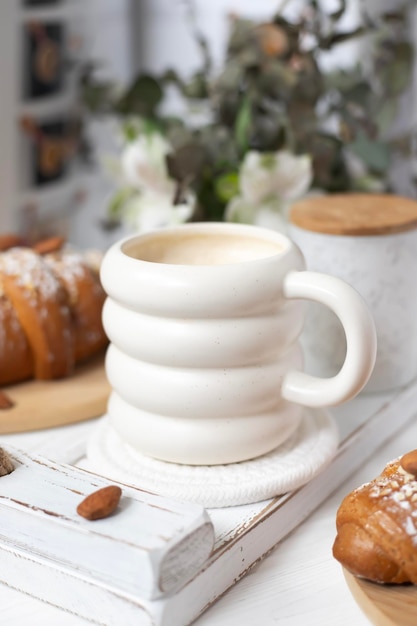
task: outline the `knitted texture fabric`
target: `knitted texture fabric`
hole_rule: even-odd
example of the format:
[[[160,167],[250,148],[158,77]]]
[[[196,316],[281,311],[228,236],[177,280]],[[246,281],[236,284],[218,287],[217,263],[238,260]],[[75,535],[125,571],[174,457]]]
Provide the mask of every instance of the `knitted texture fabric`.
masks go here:
[[[251,460],[227,465],[199,466],[181,465],[162,461],[143,455],[123,440],[104,416],[94,430],[87,447],[87,457],[91,470],[115,480],[167,497],[197,503],[209,508],[225,507],[253,503],[274,497],[296,489],[307,483],[329,463],[336,453],[338,442],[337,428],[331,414],[321,409],[305,409],[300,426],[286,442],[270,453]]]

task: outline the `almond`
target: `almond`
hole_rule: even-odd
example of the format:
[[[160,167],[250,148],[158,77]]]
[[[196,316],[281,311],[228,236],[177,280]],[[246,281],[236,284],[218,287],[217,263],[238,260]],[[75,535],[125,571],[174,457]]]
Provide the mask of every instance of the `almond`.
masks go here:
[[[10,457],[6,451],[2,448],[0,448],[0,477],[3,476],[7,475],[13,472],[14,470],[14,465]]]
[[[0,251],[4,251],[16,246],[21,246],[22,244],[22,240],[18,235],[10,234],[4,234],[0,235]]]
[[[400,465],[403,469],[403,470],[417,478],[417,450],[414,450],[407,453],[402,457],[400,461]]]
[[[11,399],[5,392],[1,391],[0,392],[0,410],[12,408],[14,406],[14,402]]]
[[[98,520],[110,516],[116,509],[120,500],[122,491],[119,486],[111,485],[94,492],[87,496],[77,507],[77,513],[81,516],[89,520]]]
[[[65,242],[65,237],[56,236],[55,237],[51,237],[37,242],[33,245],[33,249],[39,254],[43,255],[59,251],[63,246]]]

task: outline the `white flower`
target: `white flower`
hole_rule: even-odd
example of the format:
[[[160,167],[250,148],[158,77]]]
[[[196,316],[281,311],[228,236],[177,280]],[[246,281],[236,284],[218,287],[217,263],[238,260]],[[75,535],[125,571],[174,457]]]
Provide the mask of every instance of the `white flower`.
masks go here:
[[[225,220],[229,222],[242,223],[246,223],[250,224],[255,222],[256,212],[255,204],[247,200],[241,196],[237,196],[232,198],[227,205],[225,212]]]
[[[171,150],[170,144],[158,133],[151,133],[149,134],[142,134],[133,142],[126,145],[121,157],[121,164],[126,183],[140,191],[146,192],[150,191],[159,194],[170,194],[173,198],[174,190],[174,182],[169,178],[166,163],[166,156]]]
[[[243,197],[250,202],[256,204],[272,196],[276,196],[285,201],[290,201],[298,198],[306,193],[312,182],[312,171],[311,160],[308,155],[296,156],[287,151],[279,151],[275,153],[262,153],[250,150],[245,157],[240,170],[239,180],[240,188]]]
[[[226,221],[251,224],[285,233],[287,230],[287,221],[286,217],[287,209],[287,205],[277,199],[266,201],[256,206],[246,200],[242,196],[238,196],[230,201],[226,209],[225,217]]]
[[[190,193],[187,197],[185,202],[177,205],[173,205],[171,194],[156,193],[152,191],[147,191],[131,198],[126,204],[124,208],[124,221],[129,224],[132,230],[136,232],[147,232],[156,229],[185,222],[191,217],[194,209],[194,196]]]
[[[264,154],[254,151],[249,151],[246,155],[240,168],[239,179],[240,189],[243,197],[248,201],[254,204],[258,203],[273,193],[274,188],[272,170],[270,166],[272,161],[272,166],[276,163],[272,154],[269,163]]]
[[[305,195],[310,187],[313,177],[311,160],[308,155],[296,156],[287,151],[280,151],[273,153],[262,153],[250,151],[246,155],[241,167],[239,175],[239,183],[241,194],[231,200],[226,208],[225,219],[229,221],[253,224],[285,232],[287,228],[287,217],[291,202]]]
[[[292,201],[297,199],[304,195],[308,190],[312,182],[313,175],[310,155],[306,155],[296,156],[286,150],[275,153],[276,163],[273,173],[273,188],[275,193],[284,201]]]

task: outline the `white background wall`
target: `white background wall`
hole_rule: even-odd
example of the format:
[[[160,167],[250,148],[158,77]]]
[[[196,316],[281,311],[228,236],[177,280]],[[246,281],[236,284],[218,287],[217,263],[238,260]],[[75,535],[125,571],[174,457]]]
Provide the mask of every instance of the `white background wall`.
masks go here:
[[[134,43],[139,26],[133,22],[135,0],[75,0],[85,5],[85,12],[74,27],[75,32],[79,32],[82,40],[81,55],[84,58],[97,60],[101,66],[100,75],[123,84],[127,83],[132,79],[135,65]],[[75,210],[71,222],[70,239],[82,248],[95,247],[104,249],[116,238],[121,236],[121,232],[107,233],[100,227],[100,220],[105,216],[106,206],[113,189],[108,180],[98,170],[87,176],[84,186],[87,193],[84,203]],[[106,148],[107,137],[98,138],[102,149]]]

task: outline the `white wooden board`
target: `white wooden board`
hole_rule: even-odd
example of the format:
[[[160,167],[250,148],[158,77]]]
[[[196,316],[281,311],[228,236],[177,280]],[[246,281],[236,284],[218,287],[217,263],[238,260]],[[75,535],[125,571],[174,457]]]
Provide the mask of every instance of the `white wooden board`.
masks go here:
[[[130,625],[135,626],[184,626],[190,623],[247,572],[303,520],[386,440],[405,425],[417,412],[417,382],[398,392],[379,395],[362,396],[334,411],[341,435],[341,445],[333,462],[318,476],[305,486],[296,491],[263,503],[208,511],[215,528],[215,546],[212,554],[202,568],[187,584],[174,594],[151,602],[139,596],[125,593],[110,585],[105,585],[95,580],[81,580],[74,571],[70,572],[58,563],[53,566],[39,557],[29,559],[26,553],[2,541],[0,560],[6,567],[8,584],[88,619],[110,626]],[[15,439],[17,435],[0,438],[0,445],[6,440],[16,445],[16,440],[32,449],[45,446],[45,437],[36,439],[36,434],[24,434],[24,441]],[[61,456],[69,461],[67,446],[60,447],[62,435],[59,431],[55,440],[52,431],[46,445],[48,451],[53,451],[56,459]],[[77,445],[75,430],[80,429],[80,439],[85,441],[88,434],[85,424],[73,426],[71,448],[74,452],[74,461],[79,459],[81,441]],[[43,580],[54,580],[52,585],[39,585],[37,572],[42,572]]]
[[[5,446],[15,467],[14,472],[0,478],[0,544],[14,545],[31,558],[40,557],[47,569],[59,563],[68,572],[74,570],[81,579],[98,581],[138,597],[155,598],[174,591],[181,587],[200,570],[212,551],[214,540],[213,526],[208,515],[201,506],[166,499],[122,485],[122,495],[119,505],[113,515],[93,522],[85,519],[77,514],[77,506],[86,496],[110,484],[108,480],[71,466],[58,464],[40,456],[33,456]],[[7,574],[3,569],[0,578],[7,582]]]

